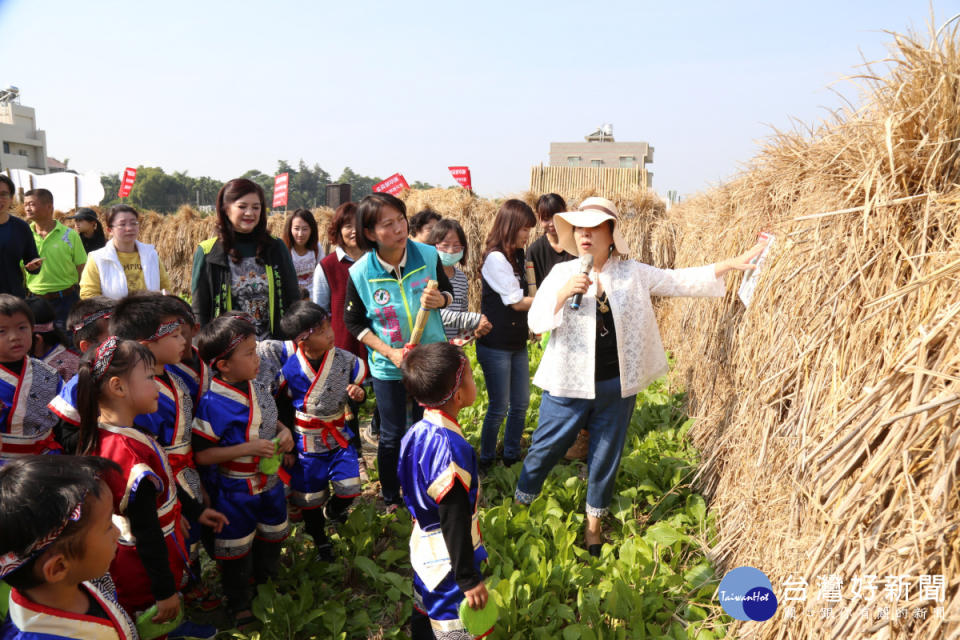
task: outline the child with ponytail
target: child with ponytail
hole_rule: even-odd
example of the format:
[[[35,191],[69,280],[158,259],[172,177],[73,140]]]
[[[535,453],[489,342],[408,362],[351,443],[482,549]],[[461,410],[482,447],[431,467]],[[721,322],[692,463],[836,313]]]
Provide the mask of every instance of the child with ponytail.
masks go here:
[[[154,378],[156,360],[147,346],[112,336],[83,357],[78,371],[77,408],[80,419],[79,449],[81,453],[105,457],[118,464],[122,472],[113,475],[109,481],[120,531],[119,547],[109,569],[116,584],[120,603],[132,617],[156,604],[158,612],[152,621],[160,623],[176,618],[182,605],[178,590],[183,583],[187,559],[184,535],[180,525],[184,508],[197,512],[185,516],[217,529],[227,523],[224,516],[193,501],[182,504],[169,460],[164,449],[147,430],[134,424],[136,416],[156,412],[159,392]],[[217,629],[187,622],[169,637],[214,638]]]

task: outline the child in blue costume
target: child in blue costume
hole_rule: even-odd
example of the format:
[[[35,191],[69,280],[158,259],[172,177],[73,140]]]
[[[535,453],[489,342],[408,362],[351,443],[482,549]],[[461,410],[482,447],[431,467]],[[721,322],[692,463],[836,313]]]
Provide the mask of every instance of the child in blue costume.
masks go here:
[[[109,335],[109,322],[116,300],[99,295],[78,301],[71,309],[67,317],[67,330],[72,332],[73,344],[77,346],[81,355],[91,348],[101,344]],[[77,388],[78,376],[74,375],[63,384],[57,396],[47,405],[59,421],[54,428],[54,435],[63,448],[65,453],[71,454],[77,452],[77,442],[80,419],[77,407]]]
[[[354,435],[344,422],[348,398],[358,402],[364,399],[365,393],[360,385],[366,376],[366,365],[352,353],[335,347],[332,326],[327,312],[316,303],[298,300],[281,319],[281,329],[292,338],[297,350],[287,361],[282,370],[283,383],[280,399],[293,405],[296,460],[290,471],[291,481],[291,502],[302,510],[306,531],[313,537],[319,560],[332,561],[332,549],[325,532],[326,520],[344,521],[350,502],[361,493],[358,454],[350,442]],[[328,499],[330,484],[335,495]]]
[[[474,637],[466,631],[459,617],[459,607],[464,598],[473,610],[485,607],[488,596],[480,566],[488,556],[482,544],[477,517],[479,486],[476,454],[464,437],[456,417],[462,408],[472,405],[476,397],[476,389],[468,361],[460,348],[449,343],[441,342],[416,347],[403,360],[401,367],[405,389],[425,408],[423,419],[412,426],[402,439],[398,473],[404,501],[415,523],[410,541],[411,561],[414,571],[415,602],[411,625],[414,639],[460,640]]]
[[[230,611],[239,624],[252,621],[250,579],[259,584],[277,576],[282,541],[287,537],[289,529],[284,488],[277,474],[265,475],[259,468],[260,458],[273,456],[275,449],[273,438],[277,436],[280,451],[292,451],[293,443],[289,430],[278,421],[277,407],[273,397],[257,380],[260,359],[257,353],[256,325],[240,317],[225,315],[217,318],[201,330],[198,342],[199,352],[215,372],[209,389],[200,400],[194,426],[195,460],[202,465],[217,465],[218,477],[214,505],[228,517],[229,523],[215,536],[215,555],[222,565],[222,583]]]
[[[28,355],[33,339],[34,318],[32,312],[23,299],[7,294],[0,294],[0,464],[24,455],[41,454],[59,450],[61,446],[55,441],[53,429],[58,419],[47,408],[48,403],[58,394],[62,382],[59,375],[52,367]]]
[[[4,466],[0,473],[0,577],[12,587],[7,618],[0,621],[0,637],[4,640],[137,640],[134,624],[117,601],[115,589],[107,572],[117,548],[119,530],[112,522],[113,502],[111,490],[100,476],[120,470],[114,463],[99,457],[28,456]]]

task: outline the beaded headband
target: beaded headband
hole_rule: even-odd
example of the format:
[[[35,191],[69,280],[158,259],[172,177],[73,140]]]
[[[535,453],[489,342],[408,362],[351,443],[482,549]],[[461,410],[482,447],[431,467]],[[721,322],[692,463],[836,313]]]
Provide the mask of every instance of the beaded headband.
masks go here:
[[[455,383],[447,395],[437,401],[429,403],[419,402],[420,405],[426,408],[438,408],[446,404],[455,394],[461,383],[467,361],[465,357],[461,355],[460,358],[460,363],[455,378]]]
[[[89,326],[95,322],[102,319],[109,319],[112,315],[112,308],[105,308],[98,311],[83,316],[80,321],[71,328],[74,334],[83,329]]]
[[[22,553],[11,551],[0,556],[0,579],[4,578],[47,549],[63,532],[70,523],[79,521],[82,516],[82,505],[86,496],[84,495],[62,524],[53,529],[50,533],[27,546]]]
[[[33,333],[45,333],[53,331],[54,327],[54,323],[52,321],[47,323],[35,324],[33,327]]]
[[[144,340],[144,342],[155,342],[172,333],[184,323],[181,319],[178,319],[173,321],[161,324],[154,334]]]
[[[230,341],[224,351],[210,360],[209,362],[211,366],[215,366],[215,363],[220,360],[227,359],[234,350],[243,342],[247,335],[240,334],[236,334]]]
[[[92,373],[95,382],[99,383],[110,366],[113,359],[119,343],[117,336],[109,336],[97,349],[92,369]]]

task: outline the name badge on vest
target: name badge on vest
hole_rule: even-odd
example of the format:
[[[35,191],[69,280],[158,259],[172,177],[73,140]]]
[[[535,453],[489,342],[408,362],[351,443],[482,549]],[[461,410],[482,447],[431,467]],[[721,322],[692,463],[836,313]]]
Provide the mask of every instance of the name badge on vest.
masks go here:
[[[387,304],[390,302],[391,298],[389,291],[385,289],[381,288],[375,291],[373,295],[373,301],[382,306]]]

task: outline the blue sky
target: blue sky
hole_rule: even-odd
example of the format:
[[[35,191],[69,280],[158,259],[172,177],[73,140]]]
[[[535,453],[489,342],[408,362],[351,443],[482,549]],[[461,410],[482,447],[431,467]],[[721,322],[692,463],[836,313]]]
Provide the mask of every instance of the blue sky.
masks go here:
[[[791,119],[814,123],[842,102],[829,86],[856,100],[856,90],[839,80],[864,61],[883,58],[892,39],[883,30],[925,32],[932,6],[938,24],[960,11],[960,1],[895,0],[832,2],[490,2],[471,4],[444,2],[214,2],[169,0],[155,3],[0,0],[0,85],[16,85],[47,133],[48,153],[79,170],[120,171],[124,166],[144,164],[227,179],[253,168],[272,173],[279,159],[319,164],[336,177],[345,165],[363,174],[384,176],[399,170],[409,179],[452,185],[447,165],[470,165],[475,190],[489,197],[525,190],[531,165],[546,161],[550,141],[577,141],[602,123],[612,122],[617,141],[644,140],[654,145],[654,189],[691,194],[731,176],[756,153],[758,142],[775,128],[791,128]]]

